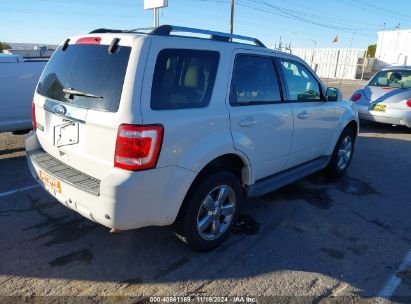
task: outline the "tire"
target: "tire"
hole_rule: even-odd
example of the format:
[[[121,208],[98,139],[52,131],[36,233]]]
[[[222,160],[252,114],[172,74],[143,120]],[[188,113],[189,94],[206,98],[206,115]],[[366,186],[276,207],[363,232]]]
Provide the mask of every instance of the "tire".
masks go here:
[[[186,243],[195,251],[209,251],[220,245],[229,234],[238,216],[238,211],[243,198],[243,194],[240,182],[234,174],[228,171],[220,171],[206,175],[195,182],[189,191],[181,209],[173,229],[178,238]]]
[[[335,178],[341,177],[345,173],[349,166],[351,162],[354,151],[355,139],[357,138],[351,128],[346,128],[342,133],[339,138],[335,147],[329,163],[325,169],[325,172],[327,176]]]

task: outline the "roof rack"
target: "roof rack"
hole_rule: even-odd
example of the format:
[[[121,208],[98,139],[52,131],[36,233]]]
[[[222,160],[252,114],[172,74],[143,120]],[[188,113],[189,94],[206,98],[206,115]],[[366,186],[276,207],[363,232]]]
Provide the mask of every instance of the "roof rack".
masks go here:
[[[165,36],[169,36],[173,32],[181,32],[201,34],[210,35],[210,39],[226,42],[230,42],[234,39],[252,42],[257,46],[262,47],[266,47],[261,41],[255,38],[244,36],[226,33],[214,31],[185,27],[169,25],[162,25],[152,30],[150,34],[154,35]]]
[[[89,33],[89,34],[100,33],[120,33],[124,32],[122,30],[112,29],[101,28],[94,30],[90,32]]]
[[[152,35],[165,36],[170,36],[171,32],[180,32],[200,34],[210,35],[210,39],[218,41],[227,42],[232,42],[233,39],[246,41],[253,42],[257,46],[267,48],[261,41],[256,38],[214,31],[185,27],[169,25],[162,25],[156,28],[149,27],[147,28],[138,28],[130,30],[117,30],[100,28],[90,32],[90,34],[95,33],[139,33]]]

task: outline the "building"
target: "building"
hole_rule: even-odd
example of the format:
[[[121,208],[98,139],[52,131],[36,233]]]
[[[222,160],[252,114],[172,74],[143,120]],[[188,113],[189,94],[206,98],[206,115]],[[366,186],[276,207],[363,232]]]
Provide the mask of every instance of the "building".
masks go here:
[[[7,54],[18,55],[26,59],[46,58],[50,58],[54,51],[54,49],[40,48],[36,48],[38,49],[13,49],[3,50],[3,53]]]
[[[363,65],[366,54],[366,49],[345,49],[323,48],[306,49],[304,48],[292,48],[291,53],[301,58],[309,64],[310,64],[319,77],[337,79],[363,79],[364,73],[368,72],[368,67]]]
[[[8,54],[17,55],[22,57],[26,60],[34,59],[42,59],[46,58],[46,59],[50,58],[54,51],[59,46],[55,45],[38,44],[30,43],[12,43],[8,42],[12,49],[3,50],[3,53]]]
[[[386,31],[378,32],[378,41],[376,53],[376,67],[381,68],[387,66],[398,66],[411,65],[411,29],[406,30]]]

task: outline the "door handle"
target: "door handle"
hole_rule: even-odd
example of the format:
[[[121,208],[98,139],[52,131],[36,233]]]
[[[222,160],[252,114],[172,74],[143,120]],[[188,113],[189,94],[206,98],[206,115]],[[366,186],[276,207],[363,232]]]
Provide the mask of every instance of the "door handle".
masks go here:
[[[259,122],[258,121],[252,118],[247,118],[247,119],[240,121],[239,124],[241,127],[250,127],[255,125]]]
[[[310,114],[308,112],[304,111],[300,113],[296,116],[300,119],[306,119],[310,117]]]

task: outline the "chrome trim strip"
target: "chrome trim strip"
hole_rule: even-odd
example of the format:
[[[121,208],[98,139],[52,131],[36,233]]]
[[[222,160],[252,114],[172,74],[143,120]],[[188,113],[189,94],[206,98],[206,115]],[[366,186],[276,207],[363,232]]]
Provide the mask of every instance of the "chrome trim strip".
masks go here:
[[[81,123],[85,123],[86,116],[88,109],[76,107],[69,104],[54,101],[50,100],[46,100],[43,106],[44,110],[55,115],[57,115],[55,112],[54,111],[54,107],[58,105],[64,106],[67,110],[67,112],[63,115],[58,115],[59,116],[69,121],[77,122]]]

